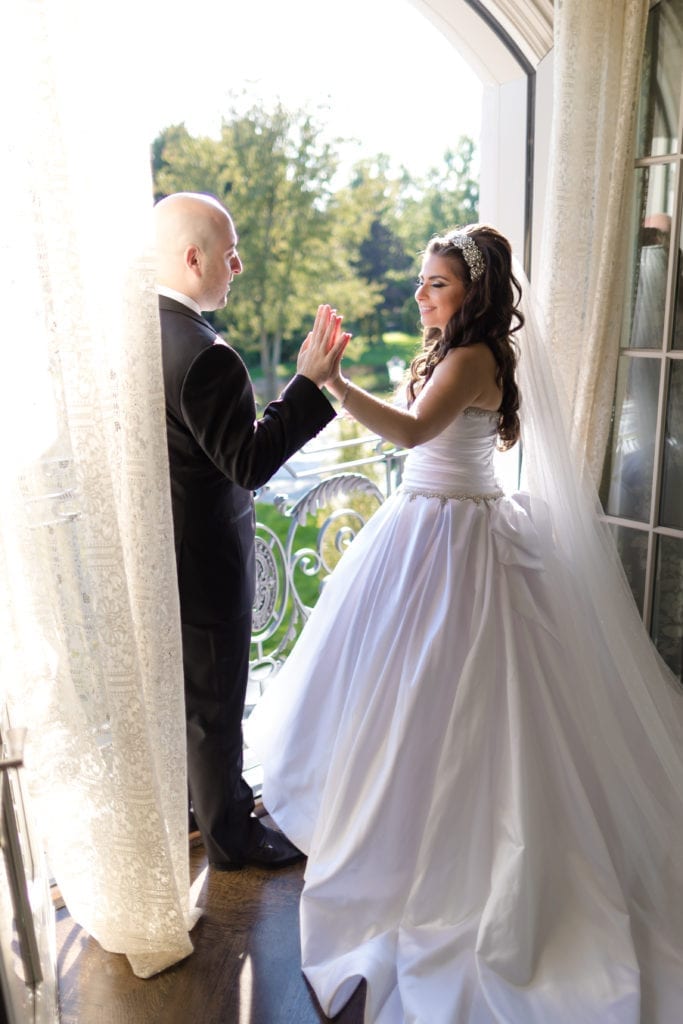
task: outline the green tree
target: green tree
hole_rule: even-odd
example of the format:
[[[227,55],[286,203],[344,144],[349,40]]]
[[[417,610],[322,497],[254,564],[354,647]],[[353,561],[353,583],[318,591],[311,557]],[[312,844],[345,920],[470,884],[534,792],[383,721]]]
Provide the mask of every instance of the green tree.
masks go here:
[[[293,339],[292,349],[299,346],[319,303],[328,300],[340,306],[344,300],[363,310],[373,307],[378,298],[354,270],[355,250],[342,255],[335,242],[341,232],[333,214],[332,180],[338,167],[333,144],[324,140],[320,124],[306,111],[289,112],[280,103],[271,111],[256,106],[223,122],[220,140],[190,137],[182,125],[167,129],[153,147],[156,192],[162,194],[185,189],[214,193],[231,208],[239,235],[239,250],[245,269],[244,278],[235,283],[227,309],[215,312],[213,320],[218,330],[229,330],[231,342],[243,350],[258,346],[266,399],[277,393],[277,372],[287,339]],[[353,231],[347,233],[348,244],[353,249]]]
[[[184,124],[168,126],[152,143],[152,166],[155,200],[177,191],[189,191],[212,194],[224,201],[230,189],[221,145],[210,137],[194,137],[189,134]]]
[[[466,136],[461,136],[455,148],[446,150],[441,165],[430,169],[423,180],[414,180],[405,170],[402,179],[402,197],[400,221],[400,230],[408,249],[414,251],[422,249],[431,236],[456,227],[476,222],[478,218],[479,184],[473,173],[475,150],[474,140]]]
[[[389,174],[390,161],[388,155],[382,154],[359,162],[353,168],[350,184],[337,195],[338,208],[347,212],[343,219],[347,226],[354,225],[356,254],[354,268],[377,298],[373,308],[353,310],[353,321],[372,343],[380,342],[383,332],[394,326],[395,314],[402,306],[406,275],[411,265],[412,261],[397,230],[396,220],[400,196],[400,182]]]

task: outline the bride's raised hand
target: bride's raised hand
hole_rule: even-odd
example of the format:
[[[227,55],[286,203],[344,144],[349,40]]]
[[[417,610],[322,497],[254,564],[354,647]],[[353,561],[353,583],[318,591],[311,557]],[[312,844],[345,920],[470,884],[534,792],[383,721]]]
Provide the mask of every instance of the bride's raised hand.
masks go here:
[[[352,336],[350,332],[341,332],[341,318],[339,318],[339,322],[336,326],[332,336],[328,344],[328,350],[333,357],[329,375],[324,383],[328,389],[345,383],[341,370],[341,363],[346,347]]]
[[[313,328],[302,345],[297,358],[297,372],[307,377],[319,386],[323,386],[330,376],[337,373],[340,360],[350,336],[341,331],[342,318],[329,304],[322,304],[318,309]]]

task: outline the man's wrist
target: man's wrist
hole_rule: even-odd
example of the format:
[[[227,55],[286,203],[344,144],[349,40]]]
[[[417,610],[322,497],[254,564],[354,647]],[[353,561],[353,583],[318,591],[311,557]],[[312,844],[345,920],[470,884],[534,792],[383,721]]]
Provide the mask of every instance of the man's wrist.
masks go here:
[[[325,380],[319,380],[314,377],[309,373],[297,370],[297,376],[305,378],[307,380],[321,391],[325,383]]]

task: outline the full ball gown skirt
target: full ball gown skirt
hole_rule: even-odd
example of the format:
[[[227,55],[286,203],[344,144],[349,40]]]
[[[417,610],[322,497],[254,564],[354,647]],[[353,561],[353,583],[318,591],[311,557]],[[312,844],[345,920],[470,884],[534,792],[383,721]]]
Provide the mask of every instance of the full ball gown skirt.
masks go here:
[[[264,764],[263,804],[283,831],[308,855],[301,909],[302,968],[327,1015],[337,1014],[362,978],[367,980],[365,1024],[677,1024],[683,1020],[683,943],[681,822],[666,795],[673,789],[651,752],[649,738],[617,689],[604,695],[613,726],[608,737],[594,727],[591,698],[584,708],[582,665],[563,632],[563,589],[581,583],[556,577],[550,536],[531,517],[524,496],[502,497],[493,472],[495,416],[468,409],[438,437],[408,454],[402,488],[385,502],[349,547],[326,586],[294,650],[246,723],[247,741]]]

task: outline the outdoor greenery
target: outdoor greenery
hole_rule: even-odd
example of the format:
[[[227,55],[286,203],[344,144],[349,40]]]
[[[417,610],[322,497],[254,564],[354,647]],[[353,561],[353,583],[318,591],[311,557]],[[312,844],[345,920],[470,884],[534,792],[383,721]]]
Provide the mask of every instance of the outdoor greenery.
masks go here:
[[[273,531],[286,551],[289,536],[292,531],[293,552],[301,553],[306,550],[311,556],[303,561],[315,563],[316,572],[305,571],[303,562],[298,559],[292,565],[292,582],[303,605],[310,609],[316,604],[329,571],[335,567],[351,537],[360,527],[359,514],[366,523],[378,508],[377,498],[361,494],[354,497],[352,512],[344,498],[333,499],[324,507],[310,513],[304,523],[298,523],[274,505],[263,501],[257,501],[257,525]],[[294,608],[294,597],[290,592],[281,623],[267,643],[265,648],[272,653],[286,637],[287,641],[280,653],[281,657],[291,649],[296,637],[291,631],[291,618]],[[348,460],[369,455],[367,446],[359,445],[344,450],[343,458]],[[358,435],[358,424],[347,420],[346,429],[341,431],[340,440]],[[362,472],[381,483],[382,471],[377,471],[375,466],[366,466]],[[322,564],[318,565],[316,553],[322,558]],[[334,524],[330,526],[331,515],[335,515]],[[281,587],[284,580],[280,577]]]
[[[214,324],[244,356],[254,377],[260,377],[259,394],[265,401],[278,392],[278,375],[292,370],[296,354],[319,302],[330,302],[345,315],[345,326],[354,333],[346,368],[353,364],[363,383],[387,389],[386,361],[394,355],[409,363],[419,344],[419,325],[413,296],[419,253],[431,235],[477,219],[478,185],[473,176],[474,143],[464,136],[444,156],[442,164],[418,181],[405,170],[392,175],[388,156],[381,154],[358,162],[341,185],[338,151],[334,142],[326,141],[324,126],[312,113],[276,105],[273,110],[260,106],[227,112],[219,139],[191,135],[183,124],[166,127],[153,142],[152,157],[156,197],[183,190],[205,192],[219,197],[232,212],[239,235],[239,250],[245,269],[245,276],[235,284],[227,307],[211,315]]]

